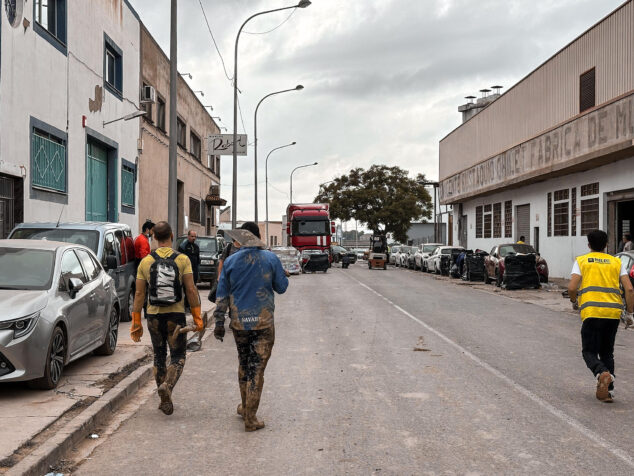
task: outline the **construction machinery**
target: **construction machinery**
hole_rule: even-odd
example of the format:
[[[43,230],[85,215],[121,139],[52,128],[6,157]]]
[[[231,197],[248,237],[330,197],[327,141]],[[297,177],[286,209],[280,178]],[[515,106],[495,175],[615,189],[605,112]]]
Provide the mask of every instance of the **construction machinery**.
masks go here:
[[[388,256],[387,253],[387,240],[385,235],[372,235],[370,242],[370,248],[368,258],[368,265],[369,269],[387,269]]]

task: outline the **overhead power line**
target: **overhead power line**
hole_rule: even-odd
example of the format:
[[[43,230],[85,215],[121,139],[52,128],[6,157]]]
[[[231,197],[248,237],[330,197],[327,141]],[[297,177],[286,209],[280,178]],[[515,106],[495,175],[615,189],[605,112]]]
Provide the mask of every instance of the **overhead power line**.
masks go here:
[[[275,27],[269,30],[262,32],[251,32],[243,30],[243,33],[253,35],[261,35],[269,33],[274,31],[279,28],[287,22],[293,16],[297,9],[298,8],[294,8],[285,20]]]
[[[234,79],[228,75],[225,63],[221,53],[219,49],[212,31],[208,20],[201,0],[199,2],[206,24],[209,32],[213,42],[215,48],[220,58],[225,75],[230,82]]]

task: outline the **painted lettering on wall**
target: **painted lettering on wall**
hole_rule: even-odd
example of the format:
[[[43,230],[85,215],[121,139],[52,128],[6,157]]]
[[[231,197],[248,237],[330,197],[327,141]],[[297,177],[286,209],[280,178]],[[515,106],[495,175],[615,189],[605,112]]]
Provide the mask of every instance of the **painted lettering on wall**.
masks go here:
[[[439,189],[441,203],[452,203],[487,189],[498,187],[520,182],[549,171],[552,167],[565,168],[567,163],[573,164],[576,159],[585,155],[628,140],[634,140],[634,96],[629,96],[594,111],[531,140],[523,143],[483,162],[441,181]]]

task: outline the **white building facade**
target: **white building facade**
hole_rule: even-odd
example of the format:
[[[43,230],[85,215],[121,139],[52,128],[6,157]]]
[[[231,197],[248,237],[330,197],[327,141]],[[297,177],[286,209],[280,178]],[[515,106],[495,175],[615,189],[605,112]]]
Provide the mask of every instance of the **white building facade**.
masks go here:
[[[138,193],[136,167],[138,152],[139,118],[106,123],[139,111],[140,43],[140,20],[126,0],[12,0],[4,3],[1,25],[0,104],[0,238],[5,237],[15,223],[49,221],[98,221],[124,222],[137,231]]]
[[[609,237],[608,252],[615,253],[622,235],[633,231],[634,225],[634,0],[630,0],[584,33],[510,89],[440,141],[440,202],[453,207],[453,242],[471,249],[479,248],[488,251],[495,245],[518,240],[522,236],[547,259],[552,277],[568,277],[575,256],[587,253],[586,233],[598,228],[605,230]]]

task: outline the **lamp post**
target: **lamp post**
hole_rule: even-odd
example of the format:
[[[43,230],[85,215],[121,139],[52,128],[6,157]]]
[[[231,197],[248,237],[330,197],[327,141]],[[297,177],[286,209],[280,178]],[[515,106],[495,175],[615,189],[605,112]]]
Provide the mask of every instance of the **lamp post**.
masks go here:
[[[267,246],[270,245],[269,240],[269,224],[268,201],[268,161],[269,157],[274,151],[291,146],[296,145],[296,141],[292,142],[292,143],[272,149],[267,155],[265,162],[265,214],[266,212],[265,220],[265,224],[266,242]]]
[[[318,165],[318,161],[313,163],[299,166],[293,169],[290,176],[290,201],[291,205],[293,202],[292,197],[293,185],[292,187],[293,174],[295,171],[301,168],[309,167]]]
[[[233,87],[234,91],[233,110],[233,159],[232,164],[233,168],[232,185],[232,228],[236,228],[237,216],[237,150],[235,146],[237,142],[237,128],[238,110],[237,106],[238,94],[238,48],[240,35],[243,29],[248,22],[255,17],[270,13],[281,11],[294,8],[306,8],[311,4],[311,0],[300,0],[298,4],[292,6],[259,12],[246,19],[239,29],[236,37],[234,51],[234,64]]]
[[[275,92],[269,94],[263,97],[258,103],[255,110],[254,119],[254,189],[254,197],[255,205],[254,220],[258,224],[258,165],[257,159],[258,155],[257,121],[258,110],[262,102],[266,99],[272,96],[287,92],[294,91],[300,91],[305,87],[302,85],[298,85],[294,88],[288,89]]]
[[[113,120],[107,121],[103,121],[102,126],[103,127],[106,125],[123,120],[128,121],[138,117],[144,116],[147,112],[143,110],[139,110],[119,118]]]

